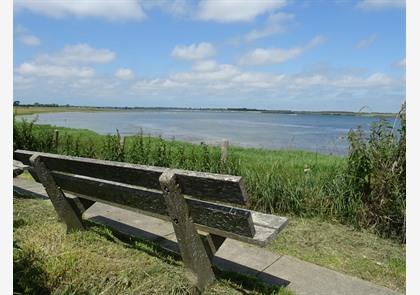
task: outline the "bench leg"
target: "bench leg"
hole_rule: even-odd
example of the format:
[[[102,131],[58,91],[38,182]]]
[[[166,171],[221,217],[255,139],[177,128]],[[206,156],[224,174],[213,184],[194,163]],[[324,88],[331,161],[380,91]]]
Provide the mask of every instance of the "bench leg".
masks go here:
[[[66,196],[66,197],[69,202],[73,202],[74,204],[77,208],[78,209],[76,213],[80,214],[80,216],[88,209],[94,204],[97,202],[86,199],[79,195],[75,194],[75,196]]]
[[[205,247],[197,231],[189,212],[188,206],[176,182],[175,175],[172,171],[168,169],[161,175],[159,180],[161,185],[165,201],[175,232],[182,258],[188,271],[188,278],[199,291],[203,291],[205,287],[215,280],[215,276],[213,272],[209,258],[206,252]]]
[[[62,191],[56,184],[54,179],[46,166],[42,161],[40,156],[36,154],[30,157],[30,162],[33,167],[33,171],[44,187],[56,211],[59,216],[65,223],[67,227],[67,233],[76,230],[83,229],[82,218],[79,210],[76,204],[72,201],[67,198]]]
[[[211,261],[219,248],[221,247],[226,238],[221,236],[216,235],[209,233],[206,234],[201,236],[203,242],[205,247],[205,249],[210,260]]]

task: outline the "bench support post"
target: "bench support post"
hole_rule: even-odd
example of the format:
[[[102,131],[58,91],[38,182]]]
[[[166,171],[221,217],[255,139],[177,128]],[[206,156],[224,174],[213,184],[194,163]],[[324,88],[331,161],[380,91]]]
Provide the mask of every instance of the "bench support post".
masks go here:
[[[226,238],[224,237],[209,233],[207,234],[202,236],[202,239],[208,256],[211,262],[218,249],[222,246],[222,245]]]
[[[67,227],[67,232],[68,232],[85,228],[83,227],[81,213],[73,200],[67,198],[62,191],[56,184],[54,179],[46,166],[42,161],[40,156],[36,154],[30,157],[30,162],[33,167],[33,171],[41,182],[45,189],[55,209],[59,216],[65,223]]]
[[[188,206],[176,182],[176,176],[169,168],[162,173],[159,179],[168,213],[172,221],[182,258],[188,271],[188,278],[199,291],[203,291],[205,287],[215,280],[215,276],[212,269],[210,260],[206,252],[205,247],[197,231],[189,212]]]

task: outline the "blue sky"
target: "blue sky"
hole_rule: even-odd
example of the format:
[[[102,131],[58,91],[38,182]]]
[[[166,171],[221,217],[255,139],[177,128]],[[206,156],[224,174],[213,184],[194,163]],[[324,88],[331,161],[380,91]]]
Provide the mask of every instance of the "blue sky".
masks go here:
[[[369,111],[397,112],[405,97],[405,0],[310,1],[284,0],[239,1],[217,0],[185,1],[117,0],[111,1],[51,1],[14,0],[14,98],[24,103],[49,103],[109,106],[230,107],[306,110],[342,110],[357,111],[363,107]]]

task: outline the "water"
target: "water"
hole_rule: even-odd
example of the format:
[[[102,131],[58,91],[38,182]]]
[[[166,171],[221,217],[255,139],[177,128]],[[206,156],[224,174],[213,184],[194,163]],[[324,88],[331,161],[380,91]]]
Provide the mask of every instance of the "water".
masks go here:
[[[343,155],[347,153],[348,145],[346,138],[348,131],[360,125],[367,129],[372,122],[380,120],[375,117],[323,115],[298,115],[251,112],[236,112],[196,111],[147,111],[91,112],[44,113],[38,115],[37,124],[49,124],[64,127],[89,129],[102,134],[115,133],[117,128],[122,135],[128,135],[137,134],[142,128],[144,133],[156,136],[160,135],[164,138],[181,140],[196,143],[204,142],[210,144],[220,144],[224,139],[228,139],[233,145],[271,149],[299,149],[329,154]],[[35,115],[21,116],[32,120]]]

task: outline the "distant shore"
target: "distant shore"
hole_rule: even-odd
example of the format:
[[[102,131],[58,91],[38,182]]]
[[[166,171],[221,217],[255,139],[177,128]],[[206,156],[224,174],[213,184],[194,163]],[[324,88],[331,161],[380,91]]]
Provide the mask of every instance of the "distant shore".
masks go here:
[[[333,111],[304,111],[282,110],[250,109],[252,108],[191,108],[169,107],[110,107],[88,106],[55,105],[39,105],[24,105],[14,106],[13,110],[15,115],[28,115],[40,113],[69,112],[85,112],[108,111],[204,111],[227,112],[256,112],[272,114],[287,114],[292,115],[296,114],[305,115],[323,115],[346,116],[356,116],[379,117],[394,117],[398,114],[394,113],[368,112]]]

